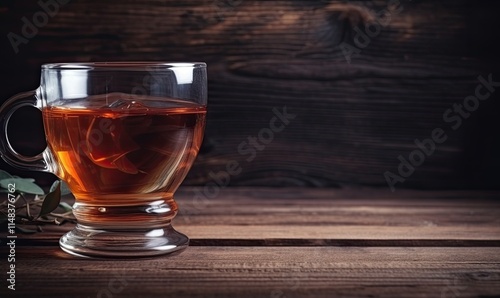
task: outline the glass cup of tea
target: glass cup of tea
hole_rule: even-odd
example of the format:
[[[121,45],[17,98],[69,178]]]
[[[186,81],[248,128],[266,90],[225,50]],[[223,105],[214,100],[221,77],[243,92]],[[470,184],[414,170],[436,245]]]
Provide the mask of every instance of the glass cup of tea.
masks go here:
[[[173,229],[171,222],[178,210],[173,196],[187,174],[197,155],[204,135],[207,99],[207,76],[205,63],[117,62],[96,63],[69,63],[47,64],[42,66],[40,87],[33,91],[19,94],[7,100],[0,109],[0,152],[3,159],[12,166],[24,170],[51,172],[66,182],[75,197],[73,212],[77,220],[77,227],[60,238],[60,245],[63,250],[74,255],[92,257],[124,257],[151,256],[171,253],[187,247],[189,238]],[[7,127],[11,116],[18,108],[32,106],[42,111],[47,148],[37,156],[23,156],[13,148],[7,135]]]

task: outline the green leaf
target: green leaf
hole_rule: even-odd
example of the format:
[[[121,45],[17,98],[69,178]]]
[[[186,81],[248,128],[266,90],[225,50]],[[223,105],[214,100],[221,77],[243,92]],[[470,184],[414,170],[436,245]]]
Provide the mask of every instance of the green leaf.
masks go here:
[[[35,218],[37,218],[41,216],[46,215],[53,211],[59,206],[61,198],[61,191],[60,184],[58,181],[58,184],[54,190],[45,196],[39,215]]]
[[[55,191],[56,189],[60,184],[60,181],[62,180],[55,180],[51,186],[49,190],[49,193]]]
[[[12,178],[12,177],[8,172],[1,170],[0,171],[0,180],[11,178]],[[7,193],[9,192],[6,187],[5,189],[1,186],[0,187],[1,187],[3,188],[0,188],[0,193]]]
[[[68,186],[64,181],[60,180],[56,180],[52,185],[50,188],[50,192],[54,191],[57,186],[60,185],[61,189],[61,196],[71,194],[71,192]]]
[[[1,170],[0,171],[0,180],[10,178],[12,178],[12,174],[11,176],[8,172]]]
[[[61,195],[65,195],[72,194],[71,189],[70,191],[69,187],[65,181],[61,181]]]
[[[61,202],[59,205],[60,207],[64,209],[65,212],[68,212],[73,210],[73,209],[69,204],[65,202]]]
[[[42,195],[44,194],[44,190],[30,180],[32,179],[16,178],[8,178],[0,180],[0,187],[8,189],[13,187],[10,185],[14,185],[15,192],[19,192],[31,194]]]

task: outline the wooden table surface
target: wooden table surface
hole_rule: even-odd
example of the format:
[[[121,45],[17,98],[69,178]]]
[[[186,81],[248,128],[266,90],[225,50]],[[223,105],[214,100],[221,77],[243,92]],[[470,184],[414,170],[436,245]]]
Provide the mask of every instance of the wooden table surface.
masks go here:
[[[224,188],[218,196],[197,207],[191,203],[195,189],[185,187],[178,192],[176,198],[182,211],[174,221],[175,228],[191,237],[191,246],[178,255],[142,259],[114,260],[80,259],[62,252],[58,246],[58,239],[64,231],[71,229],[72,225],[44,226],[44,232],[28,235],[19,235],[16,248],[16,292],[6,289],[5,273],[1,280],[0,297],[282,297],[500,297],[500,197],[498,192],[475,192],[443,191],[437,192],[399,191],[394,194],[386,190],[367,189],[357,190],[287,188]]]

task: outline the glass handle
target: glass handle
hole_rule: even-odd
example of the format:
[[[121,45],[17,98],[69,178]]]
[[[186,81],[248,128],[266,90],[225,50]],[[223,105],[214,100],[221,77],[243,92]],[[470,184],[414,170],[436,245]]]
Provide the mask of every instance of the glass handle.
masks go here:
[[[26,106],[39,108],[37,105],[36,89],[32,91],[20,93],[8,99],[0,108],[0,125],[1,129],[0,134],[0,155],[5,162],[14,167],[23,170],[53,172],[52,155],[47,146],[43,152],[35,156],[25,156],[16,152],[9,141],[8,132],[7,128],[11,117],[18,109]]]

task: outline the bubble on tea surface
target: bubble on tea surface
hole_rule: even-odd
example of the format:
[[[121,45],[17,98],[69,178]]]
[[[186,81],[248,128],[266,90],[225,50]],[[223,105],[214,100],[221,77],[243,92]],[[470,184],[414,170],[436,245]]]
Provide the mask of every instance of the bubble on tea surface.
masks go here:
[[[143,104],[136,100],[130,100],[120,99],[115,101],[108,105],[106,106],[113,109],[114,110],[133,110],[134,113],[146,112],[150,109],[149,108],[143,105]]]

